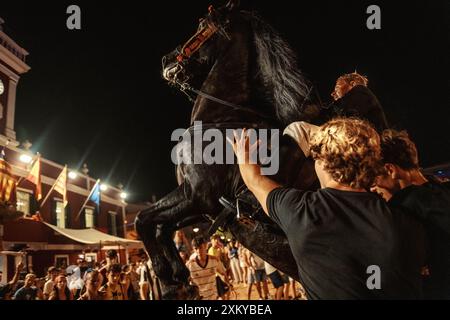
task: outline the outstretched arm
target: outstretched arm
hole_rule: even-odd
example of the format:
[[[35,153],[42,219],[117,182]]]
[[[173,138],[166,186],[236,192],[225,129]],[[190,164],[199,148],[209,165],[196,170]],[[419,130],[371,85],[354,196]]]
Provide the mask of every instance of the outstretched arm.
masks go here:
[[[277,183],[266,176],[262,175],[260,166],[255,163],[250,163],[250,155],[258,148],[258,142],[252,145],[250,145],[248,136],[244,128],[239,138],[235,130],[234,133],[234,141],[228,140],[231,144],[238,161],[240,171],[243,181],[256,198],[261,205],[265,213],[268,214],[268,210],[266,202],[268,196],[271,191],[282,186]]]

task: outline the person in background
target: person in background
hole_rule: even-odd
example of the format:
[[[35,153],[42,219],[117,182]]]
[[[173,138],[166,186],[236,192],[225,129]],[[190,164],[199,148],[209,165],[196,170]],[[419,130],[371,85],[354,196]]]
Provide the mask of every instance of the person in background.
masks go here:
[[[127,293],[120,281],[121,275],[122,270],[120,264],[111,264],[108,268],[106,273],[107,277],[107,283],[101,287],[99,291],[101,296],[102,296],[103,300],[128,300]]]
[[[243,247],[241,243],[237,243],[238,251],[238,255],[241,271],[242,269],[242,277],[244,285],[247,284],[248,274],[248,266],[246,260],[245,253],[246,249]]]
[[[30,273],[25,276],[25,279],[24,286],[15,292],[13,299],[16,300],[43,300],[43,295],[41,290],[35,285],[36,283],[36,275],[31,273]]]
[[[14,275],[12,279],[8,283],[4,284],[0,284],[0,300],[10,300],[12,295],[14,286],[15,286],[19,279],[21,271],[22,271],[24,266],[22,262],[19,262],[16,266]]]
[[[190,281],[199,288],[199,293],[202,300],[215,300],[223,295],[217,286],[216,274],[220,274],[226,280],[226,271],[222,263],[218,258],[207,253],[207,240],[199,235],[192,240],[192,246],[196,253],[195,258],[189,260],[186,266],[190,272]]]
[[[259,257],[255,254],[249,250],[246,250],[246,254],[247,264],[249,265],[248,282],[249,284],[247,293],[248,299],[250,301],[251,295],[252,284],[254,283],[256,287],[258,295],[261,300],[267,300],[269,296],[268,284],[267,283],[267,278],[265,270],[264,261]],[[261,284],[263,286],[261,291]],[[264,297],[262,291],[264,291]]]
[[[48,300],[53,289],[55,284],[55,280],[58,275],[59,275],[60,271],[56,267],[52,266],[48,268],[47,276],[47,280],[44,285],[43,292],[44,300]]]
[[[243,278],[238,255],[238,249],[235,245],[233,241],[229,241],[227,245],[227,251],[233,278],[235,283],[237,284],[245,282]]]
[[[67,280],[65,276],[60,275],[56,277],[53,290],[51,292],[48,300],[73,300],[73,297],[67,285]]]
[[[85,286],[84,290],[85,290],[81,295],[78,300],[102,300],[102,298],[99,294],[99,289],[101,285],[101,275],[98,270],[88,270],[86,274],[85,281]]]
[[[269,262],[264,261],[264,266],[267,276],[271,281],[276,291],[274,299],[277,300],[282,300],[283,296],[284,288],[285,283],[280,272],[274,267],[268,263]]]
[[[139,279],[140,275],[137,273],[136,268],[136,263],[132,263],[129,265],[129,269],[128,273],[130,280],[131,285],[133,292],[133,297],[130,297],[131,300],[138,300],[140,295],[139,292],[140,291],[139,284]]]
[[[118,258],[117,251],[113,249],[111,249],[106,252],[106,260],[105,262],[99,270],[99,271],[102,275],[103,281],[102,286],[106,284],[107,280],[107,271],[110,267],[111,265],[119,263],[118,262]]]
[[[186,237],[185,233],[181,230],[176,230],[174,236],[173,240],[176,247],[179,252],[182,251],[186,252],[188,256],[192,252],[192,248],[191,245]]]

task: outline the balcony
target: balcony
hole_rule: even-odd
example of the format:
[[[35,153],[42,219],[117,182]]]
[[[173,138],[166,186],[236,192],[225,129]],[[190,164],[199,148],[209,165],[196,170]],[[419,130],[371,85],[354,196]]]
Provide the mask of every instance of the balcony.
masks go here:
[[[22,48],[18,45],[0,29],[0,45],[7,49],[10,52],[15,56],[21,60],[22,62],[26,63],[26,57],[29,53],[24,49]]]

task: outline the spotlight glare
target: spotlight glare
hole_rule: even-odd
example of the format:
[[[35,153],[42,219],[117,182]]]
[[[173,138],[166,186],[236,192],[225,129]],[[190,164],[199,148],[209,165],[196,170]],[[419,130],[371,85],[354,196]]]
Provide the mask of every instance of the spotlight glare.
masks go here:
[[[32,157],[31,156],[26,154],[22,154],[21,156],[20,154],[20,161],[27,164],[31,163],[32,159]]]
[[[105,184],[101,184],[100,187],[101,191],[106,191],[108,188],[109,187]]]
[[[68,175],[69,178],[72,179],[76,179],[77,177],[77,173],[74,171],[70,171]]]

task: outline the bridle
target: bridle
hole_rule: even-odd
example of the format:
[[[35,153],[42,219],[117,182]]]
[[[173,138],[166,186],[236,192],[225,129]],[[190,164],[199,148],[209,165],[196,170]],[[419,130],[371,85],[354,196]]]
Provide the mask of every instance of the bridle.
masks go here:
[[[222,24],[213,21],[219,20],[217,14],[213,7],[214,6],[209,6],[208,11],[209,12],[207,18],[201,20],[201,26],[197,32],[182,46],[176,58],[178,66],[182,69],[184,68],[183,63],[187,62],[191,58],[193,54],[197,52],[207,40],[211,38],[214,34],[218,32],[230,41],[231,39]],[[188,82],[188,77],[185,81],[181,81],[175,78],[172,82],[179,87],[182,92],[186,94],[192,103],[196,100],[189,94],[191,93],[204,98],[234,109],[247,109],[255,113],[255,111],[240,105],[215,97],[192,87]]]
[[[208,13],[207,17],[201,20],[199,30],[190,38],[186,41],[179,51],[176,57],[177,65],[181,70],[185,69],[184,64],[189,61],[194,54],[215,34],[218,33],[225,37],[226,39],[231,40],[231,39],[224,27],[224,23],[220,22],[220,16],[211,4],[208,8]],[[251,109],[213,96],[200,90],[193,88],[188,82],[190,78],[186,77],[183,82],[175,77],[174,79],[169,81],[174,85],[177,86],[188,98],[190,102],[194,102],[196,97],[194,95],[202,97],[209,100],[234,109],[247,110],[257,114],[259,116],[263,116]],[[308,89],[307,94],[302,103],[301,108],[302,110],[306,102],[309,100],[312,93],[315,88],[311,85]],[[322,103],[320,103],[320,107],[323,108]]]

